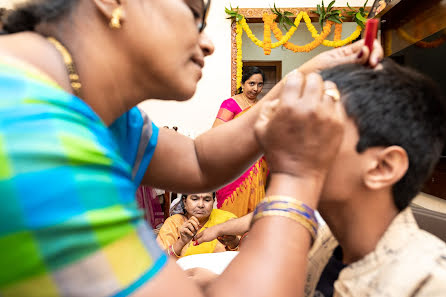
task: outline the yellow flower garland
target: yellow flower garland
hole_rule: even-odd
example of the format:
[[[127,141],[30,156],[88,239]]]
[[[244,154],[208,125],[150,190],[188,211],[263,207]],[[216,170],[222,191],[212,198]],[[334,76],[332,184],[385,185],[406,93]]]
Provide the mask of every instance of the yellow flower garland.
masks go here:
[[[303,16],[304,12],[300,12],[297,16],[294,23],[295,26],[291,27],[285,35],[281,39],[277,38],[277,36],[282,35],[282,33],[277,25],[274,21],[274,19],[273,18],[272,25],[273,33],[276,38],[278,41],[274,43],[273,43],[271,47],[274,48],[281,46],[287,42],[288,42],[292,35],[294,34],[298,27]]]
[[[350,36],[343,40],[335,41],[324,40],[322,42],[323,45],[329,47],[340,47],[350,43],[357,38],[358,38],[361,32],[362,28],[358,25],[357,25],[356,29]],[[307,25],[308,29],[311,33],[313,38],[315,38],[315,39],[320,37],[317,31],[311,23],[311,20],[307,14],[305,17],[304,15],[304,19]]]
[[[237,67],[236,80],[236,84],[238,90],[241,87],[242,73],[243,64],[242,59],[242,35],[243,31],[241,23],[237,23],[236,26],[236,34],[237,32],[236,38],[237,54],[236,63]]]
[[[342,24],[340,24],[336,23],[335,26],[334,37],[334,41],[339,41],[341,40],[342,30],[343,29]]]
[[[258,46],[264,49],[265,54],[270,54],[270,49],[284,45],[292,36],[295,32],[303,17],[308,29],[312,33],[312,37],[318,40],[320,37],[317,31],[311,23],[311,20],[307,13],[302,11],[296,17],[294,24],[284,36],[274,21],[276,17],[274,14],[263,14],[264,26],[264,42],[261,41],[255,36],[244,18],[239,22],[249,38]],[[301,47],[309,48],[313,49],[319,45],[322,44],[329,47],[340,47],[350,43],[357,38],[358,38],[362,29],[359,25],[354,32],[350,36],[343,40],[339,40],[342,32],[342,24],[336,24],[335,29],[335,36],[334,41],[325,40],[326,36],[321,43],[314,43],[314,41]],[[271,28],[278,41],[270,45],[270,33],[268,28]],[[265,40],[268,47],[265,50]],[[280,34],[281,38],[277,38]]]
[[[248,37],[258,46],[264,49],[264,55],[271,55],[271,49],[282,46],[295,52],[308,52],[322,44],[328,47],[340,47],[350,43],[360,36],[362,28],[358,25],[353,33],[348,37],[342,40],[341,41],[342,28],[342,24],[335,24],[334,41],[324,40],[330,34],[333,23],[329,20],[323,28],[321,34],[319,34],[311,22],[310,18],[306,12],[301,11],[296,17],[294,24],[284,36],[283,34],[275,21],[277,15],[271,14],[263,14],[264,28],[264,40],[262,41],[257,38],[252,32],[244,17],[236,23],[236,34],[237,56],[236,60],[237,68],[237,75],[236,79],[237,85],[237,89],[241,87],[242,71],[243,66],[242,57],[242,35],[244,30]],[[290,39],[296,31],[302,19],[303,18],[314,40],[306,45],[301,46],[295,45],[289,42]],[[271,30],[278,41],[273,43],[271,41]]]
[[[324,26],[322,34],[318,35],[318,37],[313,41],[305,45],[301,46],[299,46],[289,42],[284,43],[284,47],[295,52],[308,52],[312,50],[321,44],[323,40],[327,37],[331,30],[331,27],[333,23],[330,21]],[[282,33],[279,28],[279,30],[274,30],[275,34],[278,34],[274,36],[279,40],[283,39],[282,38]],[[310,24],[312,28],[312,29],[316,30],[313,25],[312,25],[310,20]],[[277,23],[273,23],[273,27],[277,27]],[[307,23],[307,26],[310,30],[310,28]]]
[[[346,45],[352,42],[360,36],[362,29],[359,25],[355,28],[357,29],[348,37],[342,40],[336,41],[323,40],[322,44],[325,46],[330,47],[341,47]]]
[[[275,15],[267,14],[263,14],[264,28],[264,37],[263,44],[264,54],[266,55],[270,55],[271,53],[271,24],[274,23]]]
[[[263,48],[263,42],[256,38],[249,27],[247,23],[245,18],[244,18],[238,23],[240,23],[243,29],[246,33],[248,37],[249,38],[258,46],[262,48]]]

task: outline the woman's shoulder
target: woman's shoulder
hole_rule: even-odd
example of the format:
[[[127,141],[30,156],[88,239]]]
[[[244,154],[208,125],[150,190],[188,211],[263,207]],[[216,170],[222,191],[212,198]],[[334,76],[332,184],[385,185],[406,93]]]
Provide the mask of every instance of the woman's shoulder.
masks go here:
[[[237,113],[241,111],[242,110],[236,100],[236,99],[233,98],[236,96],[229,98],[223,101],[220,107],[220,108],[224,108],[235,113]]]
[[[231,97],[226,99],[221,103],[224,104],[232,104],[237,103],[235,99],[233,98],[235,97]]]
[[[180,214],[174,214],[166,219],[165,224],[168,223],[178,224],[182,224],[183,222],[187,220],[187,219],[184,215]]]

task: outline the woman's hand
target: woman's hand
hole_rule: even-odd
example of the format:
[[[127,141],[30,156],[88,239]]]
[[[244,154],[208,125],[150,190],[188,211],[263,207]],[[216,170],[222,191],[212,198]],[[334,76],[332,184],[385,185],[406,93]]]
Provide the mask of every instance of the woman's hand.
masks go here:
[[[371,54],[368,47],[364,45],[364,40],[360,40],[350,45],[333,49],[322,53],[305,63],[298,70],[306,75],[312,72],[318,72],[325,69],[340,65],[353,63],[360,64],[368,64],[373,68],[377,67],[379,63],[383,58],[384,54],[381,44],[375,39],[372,52]]]
[[[179,230],[180,236],[180,240],[184,243],[188,243],[197,233],[200,229],[200,225],[198,219],[193,216],[188,220],[181,226]]]
[[[220,236],[217,238],[220,243],[221,243],[231,250],[235,250],[239,245],[240,239],[238,236],[234,235],[222,235],[224,236]]]
[[[220,228],[221,224],[220,224],[205,229],[201,232],[197,234],[195,238],[198,244],[200,244],[204,242],[209,242],[214,240],[218,238],[218,237],[222,235],[221,231],[220,233]]]
[[[230,249],[235,249],[239,244],[239,237],[235,235],[224,235],[219,227],[222,224],[220,224],[208,228],[197,234],[195,238],[197,242],[193,244],[200,244],[204,242],[208,242],[212,241],[216,239],[221,243]]]
[[[268,102],[262,106],[262,110],[259,118],[255,125],[256,133],[258,139],[265,151],[266,158],[271,166],[270,169],[272,174],[276,173],[289,175],[295,177],[309,177],[324,178],[329,166],[336,156],[342,139],[345,114],[342,103],[325,94],[324,89],[328,83],[324,83],[320,75],[313,73],[305,77],[302,73],[295,71],[289,74],[279,100]],[[331,82],[330,89],[336,90],[336,86]]]

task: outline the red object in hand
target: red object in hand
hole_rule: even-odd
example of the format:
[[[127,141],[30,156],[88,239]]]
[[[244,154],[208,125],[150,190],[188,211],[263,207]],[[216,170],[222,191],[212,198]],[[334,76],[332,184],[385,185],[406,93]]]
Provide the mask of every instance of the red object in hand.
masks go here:
[[[376,19],[368,19],[366,23],[365,34],[365,44],[368,48],[369,49],[369,53],[371,53],[373,49],[373,44],[375,39],[376,39],[378,27],[378,22],[380,22]]]

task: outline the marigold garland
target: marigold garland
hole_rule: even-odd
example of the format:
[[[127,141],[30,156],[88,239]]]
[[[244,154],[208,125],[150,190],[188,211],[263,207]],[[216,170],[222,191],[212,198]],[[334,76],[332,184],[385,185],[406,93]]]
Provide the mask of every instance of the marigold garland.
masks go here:
[[[342,30],[342,24],[340,24],[336,23],[335,26],[334,37],[334,41],[336,42],[341,40]]]
[[[321,33],[319,34],[311,22],[310,18],[306,12],[302,11],[297,16],[293,25],[284,36],[282,32],[275,21],[277,15],[271,14],[263,14],[264,28],[264,40],[262,41],[257,38],[252,32],[244,17],[236,23],[236,33],[237,57],[236,61],[237,65],[237,76],[236,80],[237,84],[237,89],[241,86],[242,72],[243,65],[242,58],[242,35],[244,30],[248,37],[258,46],[264,49],[264,55],[270,55],[272,49],[283,45],[286,48],[295,52],[308,52],[322,44],[328,47],[340,47],[350,43],[360,36],[362,28],[358,25],[353,33],[348,37],[342,40],[341,41],[342,28],[342,24],[335,24],[334,41],[324,40],[331,33],[331,28],[334,23],[332,21],[328,21],[323,28]],[[295,45],[289,42],[290,39],[297,29],[302,19],[303,18],[309,31],[314,39],[312,42],[302,46]],[[271,41],[271,30],[278,41],[273,43]]]
[[[317,36],[319,37],[315,39],[315,40],[305,45],[301,46],[299,46],[289,42],[284,43],[284,47],[295,52],[308,52],[312,50],[321,44],[323,40],[327,37],[331,30],[332,23],[333,22],[329,21],[324,26],[322,34]],[[282,38],[282,33],[279,28],[279,30],[274,30],[275,34],[278,34],[274,36],[279,40],[283,39]],[[277,27],[277,23],[273,23],[273,27]],[[314,25],[313,28],[315,30]],[[311,20],[310,23],[311,25]]]
[[[236,24],[236,38],[237,54],[236,63],[237,67],[236,80],[237,89],[241,88],[242,72],[243,67],[242,54],[242,35],[243,31],[242,26],[239,22],[237,23]]]
[[[263,42],[256,38],[254,34],[252,32],[247,23],[245,18],[243,18],[240,22],[241,25],[243,29],[246,33],[248,37],[249,38],[258,46],[262,48],[263,48]]]
[[[274,36],[278,39],[278,41],[272,44],[272,48],[275,48],[281,46],[287,42],[288,42],[292,35],[294,34],[298,27],[303,16],[303,12],[300,12],[297,16],[294,23],[295,26],[291,27],[285,35],[280,39],[279,40],[276,36],[282,35],[282,33],[277,25],[278,24],[273,21],[271,28],[272,26]]]
[[[264,28],[264,37],[263,44],[264,54],[266,55],[270,55],[271,53],[271,25],[276,17],[275,15],[267,14],[263,14]]]
[[[265,54],[270,55],[270,49],[281,46],[288,42],[297,29],[303,17],[309,31],[312,33],[313,38],[319,40],[320,37],[317,31],[311,23],[311,20],[307,13],[302,11],[297,15],[294,24],[296,25],[292,27],[288,31],[284,36],[274,21],[276,16],[272,14],[263,14],[264,26],[264,42],[261,41],[255,36],[244,18],[239,22],[249,38],[258,46],[264,49]],[[336,24],[335,29],[335,36],[334,41],[325,40],[326,36],[321,43],[315,42],[314,41],[301,47],[305,47],[305,51],[310,47],[310,51],[321,44],[330,47],[340,47],[350,43],[357,38],[358,38],[362,29],[359,25],[354,32],[350,36],[343,40],[339,40],[342,32],[342,24]],[[272,30],[274,35],[278,40],[277,42],[270,44],[270,33],[268,27]],[[265,50],[265,40],[267,47]],[[283,36],[280,38],[276,37],[278,36]],[[329,31],[327,35],[331,32]]]
[[[330,47],[341,47],[346,45],[352,42],[360,36],[362,29],[359,25],[355,28],[357,29],[348,37],[342,40],[336,41],[323,40],[322,44],[325,46]]]

